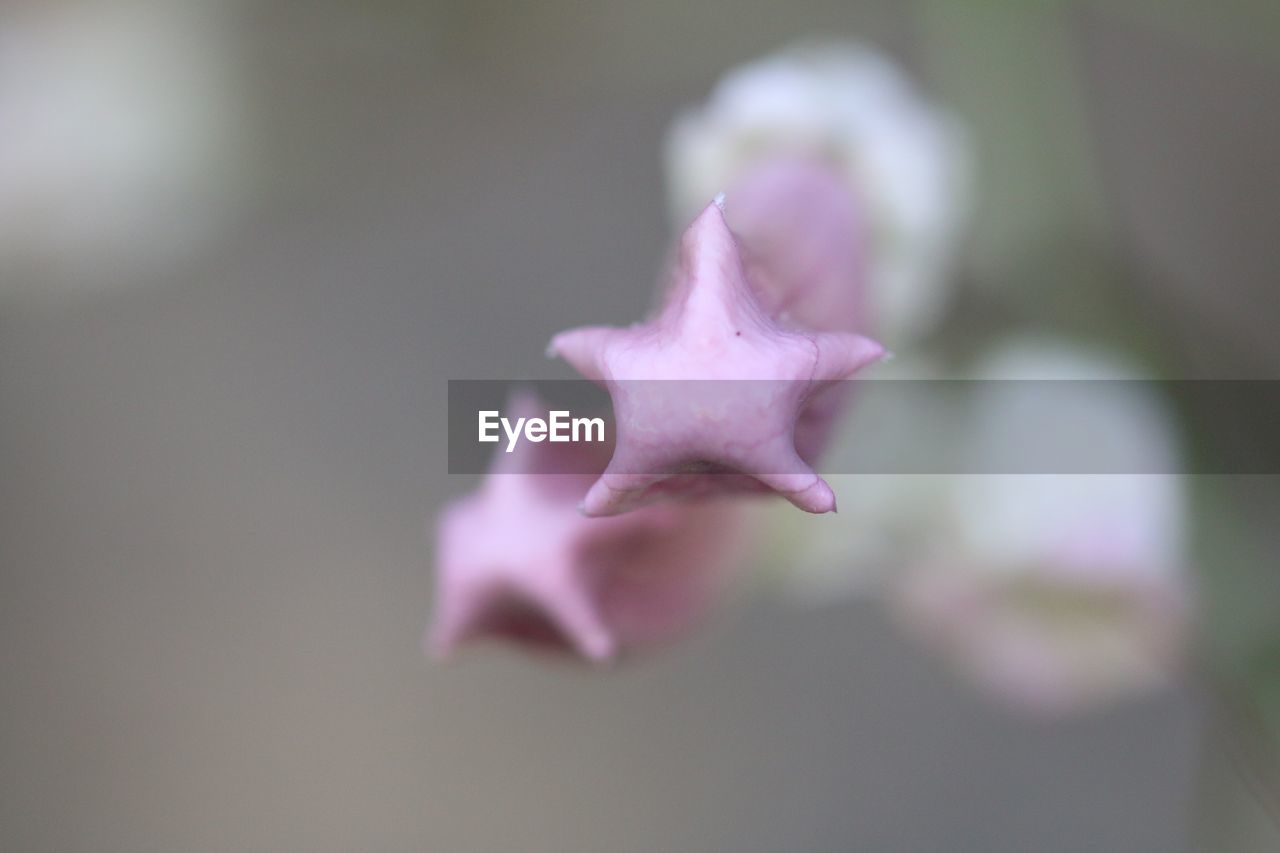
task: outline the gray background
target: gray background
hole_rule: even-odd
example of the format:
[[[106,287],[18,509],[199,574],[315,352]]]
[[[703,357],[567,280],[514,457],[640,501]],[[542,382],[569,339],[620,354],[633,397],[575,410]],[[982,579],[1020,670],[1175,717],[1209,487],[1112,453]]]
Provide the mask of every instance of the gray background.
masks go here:
[[[810,32],[862,32],[911,62],[920,48],[905,3],[547,3],[522,9],[484,0],[418,9],[386,3],[365,14],[335,2],[243,10],[241,40],[260,133],[258,200],[214,254],[165,280],[74,300],[0,305],[0,849],[18,851],[918,851],[1177,851],[1185,845],[1200,744],[1198,703],[1188,691],[1161,694],[1096,717],[1051,726],[996,711],[895,634],[872,606],[839,602],[812,612],[769,600],[734,603],[694,642],[634,666],[597,674],[486,649],[438,669],[417,651],[430,602],[431,515],[472,481],[444,475],[445,379],[568,375],[540,357],[550,333],[582,322],[626,322],[643,312],[666,240],[659,155],[662,130],[677,108],[700,97],[723,68]],[[1280,83],[1275,67],[1096,11],[1072,16],[1116,228],[1145,271],[1133,286],[1156,288],[1163,333],[1184,347],[1191,375],[1274,375],[1280,344],[1260,304],[1275,309],[1277,144]]]

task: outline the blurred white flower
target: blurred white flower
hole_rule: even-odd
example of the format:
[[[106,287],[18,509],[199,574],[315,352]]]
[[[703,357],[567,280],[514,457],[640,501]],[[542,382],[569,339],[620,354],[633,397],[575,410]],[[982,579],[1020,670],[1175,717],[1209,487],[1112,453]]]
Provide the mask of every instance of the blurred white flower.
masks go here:
[[[952,478],[938,537],[892,585],[895,609],[906,626],[964,674],[1015,706],[1047,715],[1082,710],[1168,682],[1178,670],[1190,616],[1191,588],[1186,566],[1184,493],[1172,425],[1148,387],[1127,381],[1108,394],[1100,384],[1070,398],[1070,406],[1052,404],[1057,397],[1012,390],[986,395],[970,426],[970,471],[1000,470],[1021,438],[1049,429],[1071,431],[1110,449],[1123,448],[1126,470],[1163,473],[1048,474],[979,474]],[[1012,343],[991,354],[974,373],[978,379],[1133,379],[1137,374],[1093,351],[1029,341]]]
[[[227,212],[241,178],[235,156],[240,126],[230,73],[233,66],[218,28],[216,5],[138,2],[19,6],[0,15],[0,269],[5,291],[97,287],[152,275],[204,243]]]
[[[928,331],[946,308],[949,266],[969,193],[971,158],[966,135],[952,116],[926,100],[886,56],[864,45],[839,42],[796,47],[730,71],[716,86],[706,104],[685,113],[670,129],[666,150],[669,195],[676,222],[684,224],[717,193],[729,187],[750,168],[774,157],[812,156],[825,160],[843,172],[864,207],[869,229],[869,293],[874,334],[893,349]]]
[[[808,601],[832,601],[851,594],[882,594],[903,628],[998,700],[1035,713],[1057,714],[1086,709],[1169,682],[1179,669],[1191,615],[1192,591],[1186,565],[1184,488],[1173,426],[1149,385],[1129,381],[1071,386],[1071,390],[1037,394],[1038,384],[989,382],[961,397],[977,405],[964,413],[933,384],[877,396],[877,382],[862,382],[864,396],[838,439],[829,464],[840,471],[858,470],[858,456],[873,463],[901,457],[874,446],[883,434],[910,430],[905,446],[925,450],[950,442],[958,456],[942,460],[970,471],[1034,470],[1035,458],[1020,446],[1028,436],[1040,443],[1046,435],[1075,436],[1116,464],[1115,470],[1165,473],[1019,474],[1015,473],[830,475],[840,514],[824,518],[772,513],[770,562],[784,573],[789,591]],[[1022,339],[999,346],[967,376],[985,380],[1135,380],[1138,375],[1102,353],[1066,344]],[[894,363],[882,378],[889,381],[941,378],[929,365]],[[881,409],[901,404],[889,427],[875,421]]]

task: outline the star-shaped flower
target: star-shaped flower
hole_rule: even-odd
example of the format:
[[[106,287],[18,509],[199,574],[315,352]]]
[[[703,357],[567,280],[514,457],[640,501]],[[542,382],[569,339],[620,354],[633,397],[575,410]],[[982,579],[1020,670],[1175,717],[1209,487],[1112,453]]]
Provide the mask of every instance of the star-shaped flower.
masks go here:
[[[607,468],[586,494],[581,508],[589,516],[614,515],[670,495],[722,491],[774,490],[805,511],[820,513],[835,510],[834,492],[810,467],[818,448],[813,438],[833,412],[831,386],[884,356],[881,345],[853,332],[821,331],[789,323],[784,315],[772,316],[745,274],[741,250],[724,219],[723,198],[706,208],[682,237],[674,279],[662,310],[652,321],[627,328],[583,327],[556,335],[548,352],[563,357],[586,377],[603,383],[612,397],[617,428],[616,448]]]
[[[426,643],[435,657],[446,657],[462,642],[483,636],[494,636],[545,649],[574,652],[592,661],[603,661],[630,650],[664,640],[687,630],[709,608],[720,580],[738,552],[740,509],[733,501],[651,507],[619,518],[593,519],[578,513],[578,505],[594,476],[545,472],[571,468],[556,454],[595,452],[590,445],[559,446],[526,443],[510,454],[501,453],[480,490],[446,509],[439,522],[436,610]],[[511,406],[520,415],[535,414],[528,399]]]

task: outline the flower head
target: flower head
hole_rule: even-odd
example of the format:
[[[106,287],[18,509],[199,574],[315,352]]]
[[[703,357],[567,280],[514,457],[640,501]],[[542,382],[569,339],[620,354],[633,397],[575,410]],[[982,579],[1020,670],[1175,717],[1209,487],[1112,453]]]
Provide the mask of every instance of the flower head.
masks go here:
[[[733,501],[652,507],[616,518],[587,519],[577,510],[592,476],[546,472],[574,467],[554,458],[557,453],[593,453],[594,446],[582,444],[569,447],[526,443],[511,454],[501,454],[479,490],[447,508],[439,520],[436,610],[426,641],[432,654],[443,658],[464,642],[486,636],[518,642],[525,646],[569,652],[598,662],[678,636],[691,628],[704,616],[738,551],[740,511]],[[538,404],[528,397],[516,401],[512,409],[525,416],[534,414]]]
[[[1179,668],[1193,604],[1184,544],[1184,496],[1171,423],[1156,399],[1134,380],[1136,372],[1104,354],[1063,344],[1015,340],[990,353],[974,372],[994,388],[969,427],[973,471],[995,468],[1026,437],[1058,429],[1083,435],[1102,452],[1119,453],[1135,473],[1040,474],[980,474],[953,478],[941,537],[900,580],[896,606],[908,627],[967,675],[1017,706],[1044,713],[1060,713],[1094,706],[1166,683]],[[1049,381],[1091,379],[1088,394],[1027,396],[1025,380]]]
[[[834,409],[822,392],[833,383],[848,378],[883,355],[880,345],[853,332],[821,330],[797,325],[793,320],[808,299],[820,299],[825,291],[856,286],[850,269],[833,278],[829,268],[819,266],[820,286],[792,301],[793,288],[810,284],[773,279],[771,290],[749,283],[741,249],[718,204],[710,204],[682,237],[675,273],[661,310],[651,321],[626,328],[588,327],[562,332],[551,341],[549,353],[562,356],[586,377],[602,382],[612,395],[617,425],[617,445],[607,468],[585,497],[583,508],[588,515],[613,515],[675,493],[772,489],[808,512],[828,512],[835,508],[834,494],[810,466]]]
[[[968,196],[970,157],[966,136],[954,118],[924,98],[890,59],[865,45],[837,42],[797,46],[732,70],[722,78],[704,105],[686,112],[670,129],[666,152],[669,194],[675,220],[683,223],[713,194],[734,184],[766,162],[783,156],[826,163],[842,175],[866,215],[869,296],[876,333],[894,349],[927,331],[939,319],[946,304],[946,275]]]
[[[974,410],[931,398],[922,413],[945,426],[962,469],[973,473],[884,474],[851,476],[841,515],[832,525],[779,514],[775,529],[785,537],[788,560],[807,599],[851,592],[882,594],[906,631],[999,701],[1036,713],[1057,714],[1090,708],[1167,683],[1179,671],[1194,605],[1184,539],[1184,487],[1169,417],[1131,370],[1104,353],[1061,343],[1018,339],[995,347],[968,375]],[[998,473],[1050,432],[1081,437],[1093,449],[1139,473]],[[858,420],[865,406],[848,421],[832,455],[839,456],[865,432]],[[895,365],[899,376],[940,378],[935,367]],[[925,424],[915,439],[932,445],[941,439]],[[1089,380],[1054,392],[1043,385],[1058,380]]]

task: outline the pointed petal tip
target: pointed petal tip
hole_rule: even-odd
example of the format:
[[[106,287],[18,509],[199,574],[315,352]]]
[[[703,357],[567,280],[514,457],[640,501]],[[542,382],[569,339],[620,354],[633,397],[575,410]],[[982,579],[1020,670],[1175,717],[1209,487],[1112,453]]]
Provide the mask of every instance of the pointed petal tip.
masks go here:
[[[556,628],[566,644],[581,656],[593,662],[606,661],[614,655],[617,644],[591,591],[578,573],[573,573],[535,591],[531,591],[532,599]]]
[[[836,497],[832,489],[820,476],[814,483],[804,490],[786,496],[796,506],[806,512],[814,514],[837,513]]]
[[[566,344],[572,337],[576,329],[572,329],[558,332],[550,338],[544,351],[545,356],[550,359],[562,358],[566,358]]]
[[[803,511],[815,514],[822,514],[836,511],[836,497],[830,485],[797,456],[792,448],[787,448],[788,462],[780,456],[774,456],[770,467],[762,470],[778,470],[779,465],[785,464],[788,469],[786,473],[754,473],[757,480]]]
[[[606,353],[612,336],[625,333],[618,329],[604,326],[584,326],[563,331],[553,336],[546,350],[549,358],[561,358],[585,377],[592,380],[602,380]]]
[[[703,209],[686,230],[687,236],[702,235],[710,228],[720,233],[731,236],[725,215],[726,197],[724,193],[720,193]]]
[[[585,516],[595,518],[606,517],[616,515],[619,511],[620,495],[602,479],[598,479],[589,489],[579,505],[579,511]]]
[[[884,361],[886,349],[878,342],[857,333],[821,333],[817,338],[818,354],[813,378],[819,381],[837,381],[851,378],[866,367]]]
[[[678,260],[674,273],[676,283],[675,292],[681,294],[663,310],[668,313],[674,311],[692,322],[715,318],[735,317],[745,312],[754,314],[760,309],[755,304],[757,299],[746,279],[741,247],[728,225],[722,208],[713,202],[689,225],[679,240]]]
[[[892,359],[892,355],[880,342],[866,336],[852,333],[850,342],[852,351],[865,365]]]
[[[605,632],[598,632],[586,636],[574,637],[574,644],[578,652],[592,663],[596,665],[605,666],[611,664],[616,658],[617,646],[612,636]]]

